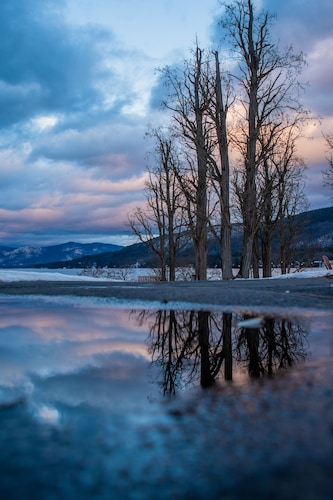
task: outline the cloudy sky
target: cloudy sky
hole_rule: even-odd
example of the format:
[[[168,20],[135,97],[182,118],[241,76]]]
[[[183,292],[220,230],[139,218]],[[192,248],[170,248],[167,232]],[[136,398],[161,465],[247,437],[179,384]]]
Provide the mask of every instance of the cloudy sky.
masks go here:
[[[53,244],[71,241],[87,242],[98,241],[120,244],[131,243],[130,233],[126,225],[127,213],[142,202],[148,144],[144,136],[148,125],[158,126],[162,114],[152,103],[157,77],[156,68],[182,61],[197,40],[202,47],[209,47],[216,38],[216,21],[222,12],[218,0],[89,0],[0,0],[1,41],[0,46],[0,245]],[[300,152],[308,164],[307,191],[311,209],[332,206],[331,191],[324,187],[321,173],[326,167],[327,152],[321,133],[333,133],[333,32],[331,23],[333,12],[332,0],[258,0],[256,4],[277,13],[276,32],[282,45],[292,44],[295,50],[305,52],[308,64],[301,77],[310,84],[303,98],[304,105],[315,115],[321,117],[321,122],[310,126]]]

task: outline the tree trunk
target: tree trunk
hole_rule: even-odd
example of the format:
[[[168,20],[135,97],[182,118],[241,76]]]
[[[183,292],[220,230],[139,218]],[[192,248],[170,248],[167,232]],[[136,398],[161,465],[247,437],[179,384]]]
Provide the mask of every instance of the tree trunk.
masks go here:
[[[200,382],[202,387],[210,387],[214,382],[214,377],[212,376],[211,369],[209,350],[209,312],[203,311],[198,311],[198,324],[199,344],[200,348],[201,364]]]
[[[198,183],[196,197],[196,226],[195,230],[196,250],[196,276],[198,280],[206,280],[207,278],[207,189],[207,159],[206,142],[203,123],[204,115],[201,103],[201,92],[200,83],[201,79],[202,63],[201,59],[202,55],[201,50],[197,47],[196,56],[196,70],[194,82],[194,98],[195,120],[195,136],[196,138],[195,142],[197,157],[197,167]]]
[[[222,236],[221,240],[222,242],[221,248],[222,268],[222,280],[228,280],[233,279],[232,266],[231,242],[231,232],[230,228],[225,225],[221,228]]]
[[[258,134],[257,120],[258,116],[258,62],[253,37],[253,8],[251,2],[249,2],[248,41],[248,63],[250,75],[250,79],[248,93],[249,100],[248,117],[248,132],[245,164],[246,174],[243,212],[244,216],[244,235],[243,239],[244,243],[241,273],[242,277],[248,278],[252,261],[253,245],[255,235],[257,230],[256,223],[257,218],[256,207],[257,198],[255,176],[256,178],[256,157]]]
[[[225,367],[224,372],[225,380],[232,381],[233,375],[232,351],[232,313],[223,313],[223,349],[224,353]]]
[[[168,262],[169,266],[169,281],[175,281],[175,262],[176,256],[175,239],[174,235],[173,226],[174,222],[172,217],[170,222],[170,219],[169,221],[168,242],[168,250],[169,258]]]
[[[195,248],[195,271],[197,280],[207,280],[207,245],[205,240],[200,236],[196,243]],[[201,232],[201,236],[204,234]]]
[[[244,278],[249,278],[252,261],[253,249],[254,239],[254,235],[247,233],[244,228],[243,238],[242,255],[241,254],[240,270],[237,276]]]
[[[220,177],[220,199],[221,221],[221,254],[222,280],[228,280],[233,278],[232,267],[231,235],[230,200],[230,175],[229,156],[227,132],[227,108],[224,104],[223,97],[218,52],[215,52],[216,82],[216,117],[215,119],[219,149],[221,169]]]
[[[254,239],[253,253],[252,260],[253,278],[259,278],[259,247],[258,236],[257,233]]]
[[[272,239],[271,231],[266,227],[263,228],[262,237],[262,252],[263,272],[263,276],[264,278],[271,277],[272,258],[271,237]]]
[[[195,255],[196,261],[195,265],[196,273],[196,278],[199,280],[207,280],[207,184],[206,173],[207,167],[206,156],[203,152],[202,147],[198,152],[198,183],[196,201],[196,215],[195,238]]]

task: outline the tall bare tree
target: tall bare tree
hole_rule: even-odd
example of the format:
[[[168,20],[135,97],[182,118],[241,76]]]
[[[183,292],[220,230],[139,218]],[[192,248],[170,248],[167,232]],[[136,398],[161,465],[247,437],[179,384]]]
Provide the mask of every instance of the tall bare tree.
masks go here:
[[[185,70],[181,72],[173,72],[168,68],[163,72],[169,87],[169,101],[164,105],[173,111],[173,118],[183,142],[186,169],[181,173],[180,181],[187,200],[188,214],[188,219],[194,245],[196,273],[198,279],[206,279],[207,255],[207,224],[220,244],[221,249],[222,279],[232,279],[231,232],[230,197],[229,191],[230,187],[229,144],[227,130],[227,117],[229,106],[228,95],[224,93],[218,52],[203,51],[197,46],[191,60],[185,63]],[[214,221],[210,220],[210,199],[209,190],[212,186],[215,191],[215,214]]]
[[[180,138],[192,154],[187,153],[187,157],[192,157],[191,162],[195,161],[195,202],[193,206],[194,212],[191,216],[194,226],[193,242],[195,255],[195,268],[197,280],[205,280],[207,276],[207,228],[208,224],[207,209],[207,178],[208,160],[211,147],[209,129],[211,125],[207,115],[207,110],[211,103],[211,87],[207,75],[207,68],[209,61],[204,52],[197,46],[194,52],[193,59],[186,61],[182,71],[174,70],[166,67],[163,71],[164,78],[168,88],[168,100],[163,104],[173,113],[173,120],[176,125]],[[191,197],[193,194],[193,181],[190,185]],[[186,186],[184,182],[183,187],[186,191]]]
[[[249,277],[250,268],[253,260],[255,238],[260,224],[260,215],[258,211],[257,173],[260,163],[266,159],[261,156],[261,152],[258,146],[261,132],[267,124],[276,123],[280,118],[282,109],[298,109],[299,105],[294,90],[298,86],[297,77],[303,61],[302,55],[294,55],[291,49],[287,49],[283,54],[279,53],[278,46],[272,41],[270,29],[272,22],[272,17],[269,13],[262,11],[256,15],[252,0],[237,0],[230,4],[225,4],[225,14],[221,22],[234,51],[238,56],[238,71],[233,75],[241,91],[238,108],[241,116],[238,136],[235,142],[238,146],[243,159],[243,168],[239,170],[237,178],[240,181],[237,194],[240,202],[243,221],[243,248],[239,274],[243,277]]]

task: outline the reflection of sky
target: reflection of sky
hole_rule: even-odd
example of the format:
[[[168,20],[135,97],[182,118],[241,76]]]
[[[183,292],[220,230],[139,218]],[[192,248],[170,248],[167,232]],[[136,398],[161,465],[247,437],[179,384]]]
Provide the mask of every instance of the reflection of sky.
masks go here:
[[[142,319],[138,311],[132,311],[81,299],[76,301],[33,297],[15,298],[1,297],[0,302],[0,403],[13,401],[24,396],[32,407],[38,407],[44,418],[54,419],[54,409],[62,404],[71,406],[85,404],[106,408],[111,411],[122,412],[130,408],[147,408],[147,402],[162,396],[160,384],[163,378],[162,367],[151,363],[152,358],[147,350],[149,331],[154,323],[155,315],[153,311]],[[327,318],[312,325],[311,335],[305,335],[305,345],[296,348],[305,349],[306,358],[318,359],[332,355],[332,343]],[[244,360],[238,363],[234,360],[233,383],[243,383],[248,382],[248,356],[245,351]],[[223,365],[217,379],[223,380]],[[200,384],[199,373],[194,385]],[[182,380],[179,389],[186,380]],[[186,377],[186,369],[182,376]]]
[[[151,395],[154,385],[150,383],[150,372],[146,369],[149,364],[145,344],[147,332],[137,328],[128,311],[120,309],[106,308],[77,307],[38,302],[30,299],[20,302],[3,299],[0,303],[0,372],[1,376],[0,401],[10,397],[18,397],[29,394],[29,399],[41,403],[53,401],[76,405],[83,403],[107,406],[116,408],[122,405],[145,403]]]

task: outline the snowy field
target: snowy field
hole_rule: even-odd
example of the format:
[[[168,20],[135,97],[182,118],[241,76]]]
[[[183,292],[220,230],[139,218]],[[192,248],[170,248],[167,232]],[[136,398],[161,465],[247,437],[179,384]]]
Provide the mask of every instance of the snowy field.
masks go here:
[[[35,269],[0,269],[0,282],[30,281],[102,281],[138,281],[139,276],[156,276],[156,272],[152,269],[139,269],[127,268],[125,269],[115,269],[88,271],[84,271],[81,269],[59,269],[54,271],[46,269],[37,270]],[[328,270],[325,268],[321,267],[319,268],[305,268],[299,271],[294,271],[289,274],[281,275],[279,269],[274,269],[272,278],[267,279],[303,278],[327,276],[333,276],[333,270]],[[178,280],[190,280],[194,270],[189,269],[179,270]],[[208,269],[208,279],[213,280],[217,280],[221,279],[221,273],[219,269]],[[233,275],[237,274],[236,268]]]

